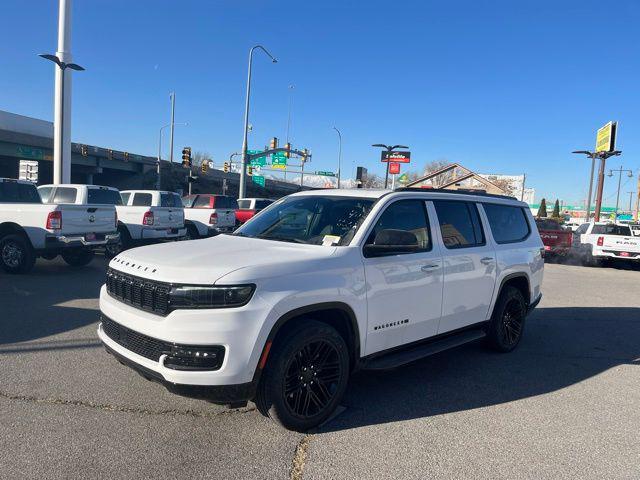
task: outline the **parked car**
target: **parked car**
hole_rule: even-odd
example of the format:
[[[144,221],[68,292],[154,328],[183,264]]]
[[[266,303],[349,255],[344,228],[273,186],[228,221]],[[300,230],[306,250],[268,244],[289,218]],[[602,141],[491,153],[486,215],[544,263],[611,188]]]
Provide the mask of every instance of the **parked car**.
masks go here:
[[[97,333],[107,349],[122,362],[177,393],[237,405],[253,400],[261,412],[290,429],[303,431],[325,422],[340,402],[351,374],[360,369],[380,370],[393,368],[480,338],[502,353],[515,349],[522,337],[526,314],[540,302],[544,264],[541,241],[528,205],[507,196],[407,189],[402,191],[342,190],[300,192],[282,199],[233,233],[202,240],[202,249],[185,249],[176,244],[155,245],[124,252],[111,260],[100,296],[101,321]]]
[[[239,225],[244,223],[254,216],[259,212],[274,202],[274,200],[263,198],[244,198],[242,199],[238,199],[237,204],[238,207],[235,212],[236,224]]]
[[[547,256],[565,256],[571,251],[573,234],[571,230],[562,226],[558,221],[551,219],[537,219],[536,224]]]
[[[236,200],[232,197],[224,195],[206,194],[195,194],[186,196],[182,198],[182,204],[184,208],[185,216],[185,223],[187,230],[187,234],[189,238],[196,238],[212,236],[222,232],[231,232],[235,227],[235,212]]]
[[[31,270],[37,258],[53,259],[60,255],[66,263],[72,266],[82,266],[88,264],[94,256],[94,249],[118,241],[116,210],[113,206],[94,206],[67,204],[43,204],[35,184],[25,181],[0,178],[0,267],[10,273],[25,273]]]
[[[629,225],[620,225],[608,222],[590,222],[580,226],[574,235],[574,245],[577,252],[582,258],[584,263],[591,266],[600,266],[604,261],[615,259],[629,261],[640,261],[640,237],[634,236]]]

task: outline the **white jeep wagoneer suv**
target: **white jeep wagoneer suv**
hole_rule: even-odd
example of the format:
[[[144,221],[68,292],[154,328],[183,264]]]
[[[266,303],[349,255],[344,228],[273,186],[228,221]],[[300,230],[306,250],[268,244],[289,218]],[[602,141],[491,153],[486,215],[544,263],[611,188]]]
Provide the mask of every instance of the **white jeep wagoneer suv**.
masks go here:
[[[121,253],[111,261],[100,297],[101,322],[97,333],[108,351],[149,379],[157,380],[176,393],[236,406],[252,399],[260,411],[288,428],[303,431],[328,420],[344,394],[350,376],[355,370],[393,368],[467,342],[484,339],[489,346],[505,353],[514,349],[521,339],[526,315],[540,302],[543,271],[542,244],[528,206],[512,198],[478,193],[431,190],[402,189],[393,191],[339,190],[301,192],[279,200],[232,234],[186,243],[169,243],[138,248]]]

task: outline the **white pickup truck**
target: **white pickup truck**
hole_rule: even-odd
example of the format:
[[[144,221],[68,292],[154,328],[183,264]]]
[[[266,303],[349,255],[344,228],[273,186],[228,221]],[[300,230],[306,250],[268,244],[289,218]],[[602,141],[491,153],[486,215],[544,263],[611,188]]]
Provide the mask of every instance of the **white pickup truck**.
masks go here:
[[[629,225],[625,225],[603,222],[589,222],[581,225],[576,231],[574,235],[573,246],[581,256],[587,265],[598,266],[604,261],[612,259],[640,261],[640,237],[634,236]]]
[[[38,188],[44,200],[53,203],[59,203],[65,201],[72,203],[96,205],[101,204],[107,204],[114,205],[117,211],[120,242],[107,248],[107,253],[111,255],[117,254],[121,250],[143,243],[151,243],[155,241],[180,239],[186,235],[186,229],[184,223],[184,213],[181,198],[178,194],[166,191],[142,190],[132,190],[120,192],[116,188],[91,185],[67,184],[63,185],[44,185]]]
[[[187,229],[187,234],[190,239],[213,236],[219,233],[227,232],[231,232],[235,229],[236,223],[236,213],[237,203],[235,199],[229,196],[212,194],[194,194],[182,198],[182,203],[184,207],[185,221],[185,225]]]
[[[96,247],[118,242],[119,236],[116,230],[116,212],[114,206],[94,206],[66,204],[53,205],[43,204],[35,185],[29,182],[10,179],[0,178],[0,266],[9,273],[26,273],[32,268],[37,257],[53,259],[59,255],[71,266],[83,266],[91,261]]]

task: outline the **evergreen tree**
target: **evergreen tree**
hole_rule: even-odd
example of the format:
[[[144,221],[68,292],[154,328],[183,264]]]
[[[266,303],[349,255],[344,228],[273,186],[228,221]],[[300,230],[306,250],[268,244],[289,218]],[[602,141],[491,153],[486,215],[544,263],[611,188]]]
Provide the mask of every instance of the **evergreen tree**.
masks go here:
[[[541,218],[543,217],[547,217],[546,202],[547,201],[543,198],[541,201],[539,209],[537,215],[537,217]]]
[[[559,201],[560,200],[556,199],[552,215],[553,218],[559,218],[560,216],[560,210]]]

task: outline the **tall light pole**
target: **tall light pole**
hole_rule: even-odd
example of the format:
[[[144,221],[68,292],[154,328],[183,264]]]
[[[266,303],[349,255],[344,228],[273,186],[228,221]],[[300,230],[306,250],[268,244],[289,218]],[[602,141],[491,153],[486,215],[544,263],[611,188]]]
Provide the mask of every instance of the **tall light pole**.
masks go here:
[[[175,107],[175,92],[170,92],[171,106],[171,115],[170,124],[171,128],[170,133],[170,153],[169,157],[171,167],[173,164],[174,138],[174,129]]]
[[[71,122],[71,77],[65,82],[67,68],[80,71],[85,69],[72,62],[71,49],[71,22],[72,0],[59,0],[58,39],[57,50],[55,55],[44,54],[40,56],[55,63],[60,68],[56,68],[55,79],[54,114],[54,141],[53,184],[70,183],[71,179],[71,136],[70,132]]]
[[[341,187],[341,163],[342,141],[341,131],[334,126],[333,129],[337,132],[339,141],[338,158],[337,182],[337,188],[340,189]]]
[[[289,96],[288,113],[287,117],[286,140],[287,145],[290,140],[290,132],[291,118],[293,99],[293,91],[296,87],[293,85],[289,85],[288,90],[289,88]],[[286,175],[287,171],[286,168],[283,171],[284,179],[286,182]]]
[[[619,179],[617,191],[616,205],[615,212],[616,217],[617,219],[619,205],[619,201],[621,184],[622,172],[626,173],[629,178],[633,178],[633,174],[632,170],[624,169],[623,169],[621,165],[620,168],[615,170],[610,170],[608,176],[612,177],[614,171],[618,173],[619,175]]]
[[[630,191],[626,193],[630,194],[629,195],[629,209],[628,209],[630,213],[633,213],[632,206],[633,195],[637,192],[633,191]]]
[[[578,154],[584,154],[591,159],[591,169],[590,173],[589,182],[588,194],[586,204],[586,214],[585,221],[589,223],[590,217],[590,213],[591,203],[593,184],[593,179],[595,168],[595,161],[597,157],[597,153],[588,151],[574,151],[571,153]]]
[[[270,54],[262,45],[256,45],[250,49],[249,54],[246,96],[243,139],[241,168],[239,186],[239,194],[238,198],[244,198],[246,190],[246,175],[248,140],[249,116],[250,99],[253,52],[257,49],[261,50],[272,59],[272,63],[277,63],[277,59]]]
[[[389,146],[384,144],[374,144],[371,146],[376,147],[380,147],[384,149],[388,152],[392,152],[396,149],[401,148],[408,149],[409,147],[408,146],[400,145]],[[386,167],[384,188],[387,189],[388,182],[389,168],[389,163],[387,160],[386,165]]]
[[[184,126],[188,126],[188,122],[183,122],[178,124],[172,123],[166,124],[160,128],[159,133],[158,149],[157,164],[157,170],[156,189],[159,190],[161,189],[161,154],[162,134],[163,130],[171,126],[179,125]]]

